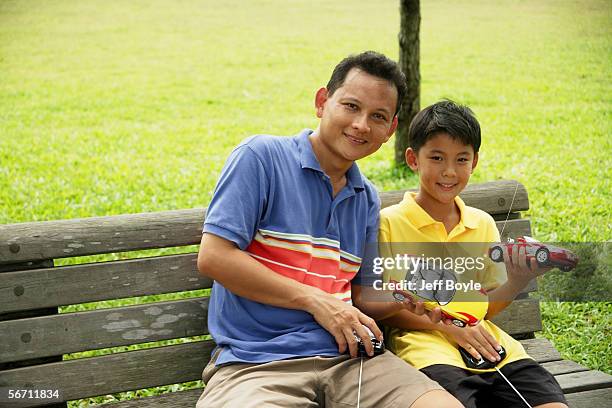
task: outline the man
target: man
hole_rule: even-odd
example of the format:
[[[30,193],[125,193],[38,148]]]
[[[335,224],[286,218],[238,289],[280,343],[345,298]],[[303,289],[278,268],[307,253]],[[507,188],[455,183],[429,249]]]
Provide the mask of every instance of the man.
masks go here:
[[[358,359],[356,335],[362,339],[370,356],[373,350],[366,327],[380,340],[383,335],[373,320],[351,304],[363,306],[360,286],[352,282],[359,272],[366,245],[377,241],[379,202],[376,190],[362,175],[354,162],[377,151],[395,132],[400,102],[405,94],[405,78],[395,63],[379,53],[366,52],[345,59],[336,67],[327,86],[318,90],[315,97],[316,116],[321,120],[316,131],[306,130],[292,138],[257,136],[245,140],[231,154],[222,172],[207,214],[198,260],[199,271],[215,280],[209,310],[209,329],[218,346],[203,374],[206,386],[197,407],[279,407],[356,406],[359,400],[362,407],[457,407],[462,406],[438,385],[388,352],[363,362],[363,374],[360,388]],[[403,307],[414,310],[413,305],[382,305],[368,307],[379,319]]]

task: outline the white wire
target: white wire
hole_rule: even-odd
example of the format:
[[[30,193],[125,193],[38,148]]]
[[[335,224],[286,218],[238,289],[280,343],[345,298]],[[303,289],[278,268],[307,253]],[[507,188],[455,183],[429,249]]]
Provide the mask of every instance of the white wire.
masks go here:
[[[518,189],[519,185],[518,181],[517,180],[515,190],[506,218],[502,227],[502,230],[500,234],[500,240],[503,235],[504,230],[510,215],[512,208]]]
[[[361,407],[360,406],[360,394],[362,377],[363,359],[363,357],[361,357],[360,360],[360,365],[359,376],[358,387],[357,406],[357,408]]]
[[[531,406],[520,393],[512,384],[497,367],[494,367],[495,369],[510,386],[522,400],[527,406],[527,407],[532,408]]]

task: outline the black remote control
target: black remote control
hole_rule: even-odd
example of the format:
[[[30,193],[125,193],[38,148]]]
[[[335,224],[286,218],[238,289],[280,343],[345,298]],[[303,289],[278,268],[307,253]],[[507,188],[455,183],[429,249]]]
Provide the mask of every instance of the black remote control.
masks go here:
[[[364,327],[369,334],[370,335],[370,339],[372,343],[374,352],[373,357],[384,353],[385,349],[384,342],[379,341],[365,325]],[[371,357],[367,353],[363,342],[361,338],[357,336],[355,336],[357,340],[358,349],[357,356],[360,357]]]
[[[492,362],[481,357],[480,361],[476,359],[468,352],[463,348],[459,346],[459,351],[465,363],[468,368],[479,369],[488,369],[493,368],[506,357],[506,352],[502,345],[501,350],[497,352],[501,356],[501,360],[497,362]]]

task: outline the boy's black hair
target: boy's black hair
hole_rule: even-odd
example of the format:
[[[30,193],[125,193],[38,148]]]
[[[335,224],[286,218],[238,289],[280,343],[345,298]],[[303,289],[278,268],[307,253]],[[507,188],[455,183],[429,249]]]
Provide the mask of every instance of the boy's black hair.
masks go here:
[[[332,96],[335,91],[342,86],[350,70],[354,68],[360,69],[370,75],[384,79],[396,87],[398,95],[396,110],[395,115],[399,112],[402,102],[407,92],[406,78],[396,62],[382,54],[374,51],[367,51],[362,53],[348,56],[339,63],[334,69],[327,85],[328,95]]]
[[[450,100],[443,100],[425,108],[415,116],[410,125],[408,135],[408,144],[416,153],[430,139],[434,136],[440,133],[447,133],[452,138],[461,142],[466,145],[471,145],[475,153],[478,152],[481,144],[481,131],[480,126],[472,110],[466,106],[459,105]]]

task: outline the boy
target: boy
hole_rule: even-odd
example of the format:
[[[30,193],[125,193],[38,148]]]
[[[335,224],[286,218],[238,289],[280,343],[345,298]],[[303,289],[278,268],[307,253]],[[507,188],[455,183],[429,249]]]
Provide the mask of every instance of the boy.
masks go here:
[[[486,311],[485,320],[475,326],[459,327],[430,322],[422,317],[402,311],[383,321],[390,329],[386,338],[391,350],[444,387],[468,408],[499,406],[526,406],[495,369],[479,370],[467,368],[458,351],[460,345],[478,360],[481,356],[495,363],[531,406],[551,408],[567,407],[563,394],[554,377],[528,356],[520,343],[511,337],[488,320],[508,305],[530,280],[545,271],[536,268],[535,259],[528,266],[524,254],[514,252],[511,259],[504,253],[508,279],[502,285],[499,272],[504,272],[503,264],[487,263],[479,277],[489,301],[481,303]],[[480,210],[466,206],[458,196],[467,184],[471,174],[478,161],[478,153],[481,141],[480,126],[470,109],[447,100],[425,108],[413,119],[409,131],[409,147],[405,152],[407,165],[418,174],[420,185],[418,193],[407,192],[402,202],[381,211],[379,238],[382,247],[390,248],[389,243],[480,243],[480,254],[484,253],[490,243],[501,240],[492,216]],[[500,361],[500,344],[506,350],[506,358]],[[456,248],[463,244],[452,244],[444,248]],[[389,279],[390,271],[385,271],[385,279]]]

